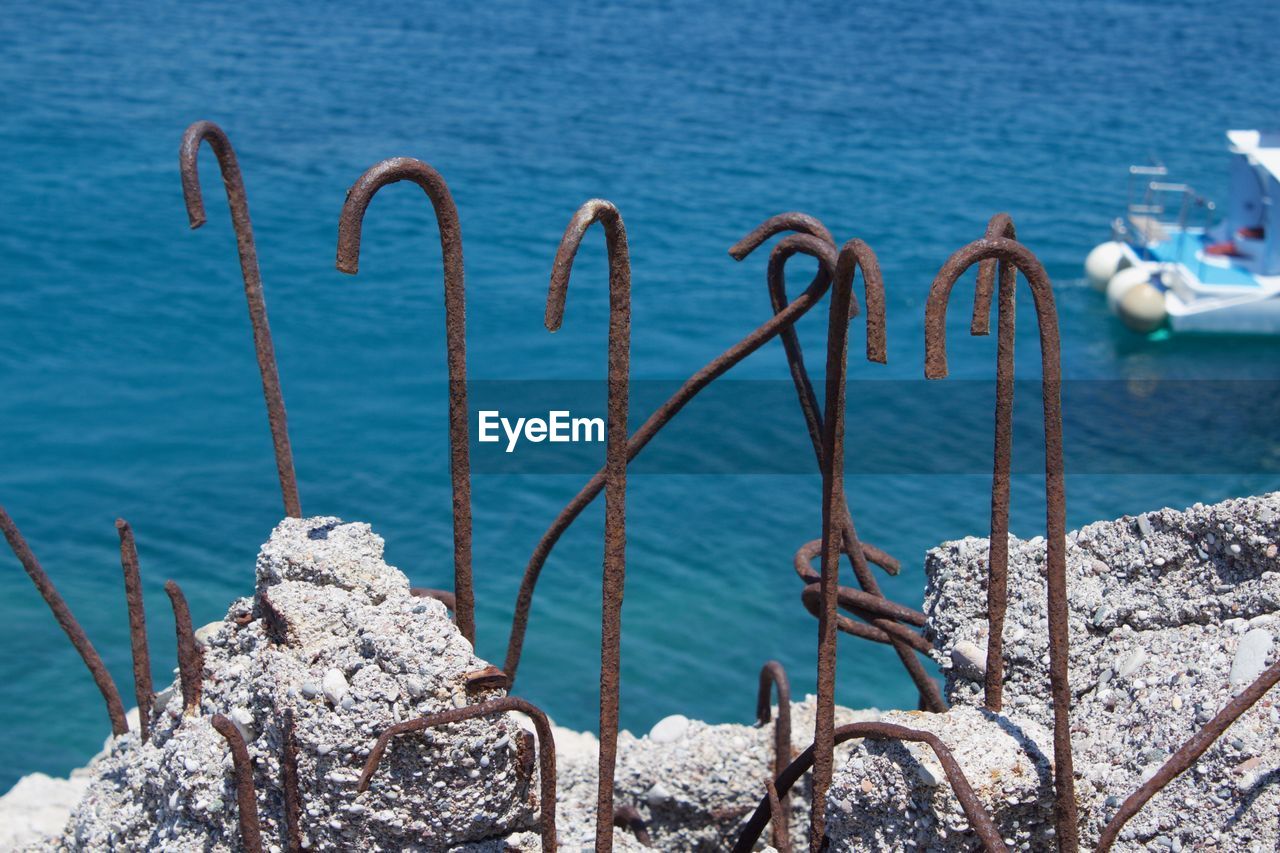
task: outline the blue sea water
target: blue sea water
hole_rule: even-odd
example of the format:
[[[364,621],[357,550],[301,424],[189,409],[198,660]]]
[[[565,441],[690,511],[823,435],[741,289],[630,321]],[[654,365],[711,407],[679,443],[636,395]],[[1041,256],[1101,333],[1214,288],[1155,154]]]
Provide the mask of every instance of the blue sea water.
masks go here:
[[[1013,2],[801,6],[776,4],[439,4],[429,8],[269,3],[9,4],[0,36],[0,252],[0,496],[131,698],[127,628],[113,519],[126,516],[138,533],[157,678],[168,681],[174,637],[162,580],[183,583],[198,624],[215,619],[252,584],[254,554],[282,514],[232,236],[211,155],[201,156],[209,225],[191,234],[182,206],[176,151],[184,126],[201,117],[220,122],[235,143],[247,182],[305,511],[368,521],[386,538],[388,559],[421,585],[448,586],[451,550],[439,248],[428,204],[408,185],[384,190],[368,211],[361,274],[351,279],[333,270],[336,223],[346,188],[371,163],[399,154],[428,160],[448,179],[460,210],[467,265],[469,370],[476,380],[602,378],[607,302],[601,237],[592,235],[577,266],[564,329],[553,338],[541,326],[548,270],[563,227],[580,202],[597,195],[614,200],[627,220],[634,270],[633,372],[638,379],[681,380],[769,316],[762,255],[736,265],[724,250],[768,214],[797,208],[821,217],[841,240],[858,235],[878,251],[888,290],[889,365],[852,364],[854,378],[920,378],[924,297],[938,265],[1004,209],[1054,278],[1069,378],[1276,378],[1280,342],[1247,338],[1140,340],[1120,330],[1081,278],[1080,262],[1124,204],[1126,166],[1156,152],[1177,176],[1222,199],[1227,127],[1279,126],[1280,8],[1273,4]],[[722,721],[750,719],[756,668],[769,657],[784,661],[798,693],[813,690],[815,624],[801,607],[789,555],[820,529],[818,476],[655,474],[631,478],[622,723],[639,732],[671,712]],[[96,751],[108,729],[95,687],[16,561],[0,554],[0,790],[26,771],[66,772]],[[564,725],[595,727],[602,506],[595,506],[556,548],[540,585],[517,689]],[[882,580],[891,597],[919,604],[926,548],[987,529],[989,476],[980,474],[851,476],[847,491],[862,535],[903,558],[902,576]],[[586,478],[478,473],[473,483],[479,654],[501,663],[519,576],[537,537]],[[1165,505],[1180,506],[1277,488],[1274,473],[1212,476],[1087,475],[1068,478],[1069,525]],[[914,693],[891,652],[847,639],[841,644],[838,700],[855,706],[914,707]],[[990,378],[995,342],[965,335],[966,295],[952,314],[952,376]],[[1016,478],[1012,528],[1025,537],[1043,531],[1042,477]],[[731,374],[736,379],[787,379],[781,346],[775,341]],[[1023,298],[1019,367],[1036,376],[1035,319]],[[825,310],[802,324],[812,364],[820,366]],[[1187,455],[1174,424],[1149,439]]]

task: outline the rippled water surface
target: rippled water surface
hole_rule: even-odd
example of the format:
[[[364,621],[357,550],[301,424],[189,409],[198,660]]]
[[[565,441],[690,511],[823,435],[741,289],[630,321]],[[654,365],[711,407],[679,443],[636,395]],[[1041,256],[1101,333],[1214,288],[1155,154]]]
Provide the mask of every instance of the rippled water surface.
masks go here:
[[[596,379],[603,375],[607,300],[601,239],[594,234],[578,263],[564,329],[552,338],[541,325],[547,278],[556,244],[573,209],[592,195],[613,199],[627,220],[634,266],[634,376],[658,381],[684,378],[769,315],[762,256],[734,264],[724,250],[768,214],[795,208],[820,216],[841,240],[858,235],[878,251],[888,290],[889,366],[852,363],[857,379],[921,376],[923,302],[934,271],[997,211],[1008,210],[1054,280],[1070,378],[1274,378],[1280,345],[1245,339],[1139,341],[1118,329],[1080,277],[1080,261],[1124,203],[1124,168],[1155,152],[1175,173],[1221,199],[1225,184],[1224,129],[1280,125],[1273,82],[1280,78],[1280,11],[1271,4],[1158,3],[924,4],[917,9],[596,3],[557,13],[540,4],[498,3],[407,12],[267,3],[222,9],[192,4],[27,4],[10,7],[0,38],[0,252],[0,495],[131,697],[126,623],[113,519],[126,516],[138,531],[158,678],[172,667],[172,625],[161,584],[169,576],[184,584],[198,623],[215,619],[251,585],[254,553],[282,514],[232,237],[211,156],[202,155],[210,224],[191,234],[182,206],[176,155],[182,128],[200,117],[218,121],[233,138],[247,180],[305,510],[369,522],[386,538],[388,559],[421,585],[448,585],[451,563],[439,250],[426,199],[405,184],[382,192],[368,211],[361,275],[349,279],[333,269],[336,220],[347,187],[366,166],[392,154],[424,158],[447,177],[460,209],[467,264],[469,368],[474,379]],[[752,710],[755,669],[770,656],[786,662],[799,693],[813,688],[815,624],[801,607],[789,555],[820,529],[818,476],[650,474],[631,479],[622,722],[639,731],[670,712],[745,722]],[[107,725],[95,687],[15,560],[2,556],[0,573],[0,788],[27,770],[66,772],[98,749]],[[518,688],[563,724],[593,728],[597,677],[601,507],[594,507],[555,549],[540,586]],[[919,604],[924,550],[940,541],[986,530],[989,477],[980,474],[853,476],[848,493],[863,536],[903,558],[902,576],[883,580],[889,595]],[[480,654],[500,663],[520,573],[538,536],[585,477],[478,474],[473,484]],[[1069,523],[1276,488],[1276,476],[1074,476],[1068,480]],[[845,704],[914,707],[913,693],[891,652],[844,641],[838,698]],[[995,342],[966,337],[967,296],[958,295],[952,319],[952,376],[989,378]],[[1013,529],[1024,536],[1043,530],[1042,479],[1024,474],[1015,482]],[[786,379],[785,359],[776,341],[732,373],[735,379]],[[1023,311],[1018,363],[1033,378],[1038,360],[1033,313]],[[802,325],[812,364],[820,367],[825,310]],[[1184,455],[1175,418],[1148,440]]]

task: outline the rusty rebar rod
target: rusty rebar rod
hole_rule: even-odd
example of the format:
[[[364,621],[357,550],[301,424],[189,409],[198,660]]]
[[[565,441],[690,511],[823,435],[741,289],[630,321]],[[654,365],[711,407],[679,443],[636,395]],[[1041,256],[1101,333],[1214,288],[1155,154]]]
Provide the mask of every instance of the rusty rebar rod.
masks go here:
[[[301,518],[301,508],[288,431],[286,411],[281,390],[244,183],[233,147],[222,129],[211,121],[196,121],[184,133],[180,147],[180,171],[185,203],[191,229],[197,229],[206,222],[198,171],[198,155],[201,143],[207,140],[218,161],[230,209],[262,383],[285,511],[288,516]]]
[[[582,205],[567,226],[555,256],[546,306],[545,325],[549,331],[556,332],[562,324],[570,272],[583,236],[593,223],[599,222],[605,231],[609,264],[608,391],[607,395],[605,513],[603,574],[599,738],[599,773],[596,820],[596,850],[605,853],[612,849],[613,790],[616,759],[619,708],[621,619],[626,563],[626,472],[628,461],[629,357],[630,339],[630,262],[625,224],[613,203],[595,198]]]
[[[766,795],[769,808],[769,821],[773,828],[772,845],[780,853],[791,853],[791,847],[789,839],[789,815],[782,798],[778,794],[773,777],[766,778]],[[785,828],[780,832],[778,827]]]
[[[1254,681],[1233,698],[1206,724],[1174,752],[1150,779],[1124,801],[1116,814],[1105,826],[1096,849],[1100,853],[1107,853],[1125,824],[1151,799],[1178,776],[1190,768],[1211,745],[1238,719],[1255,704],[1280,680],[1280,660],[1270,666]]]
[[[803,351],[794,325],[788,325],[780,334],[789,368],[817,462],[820,467],[823,457],[822,432],[822,412],[804,361]],[[791,231],[810,234],[825,241],[829,248],[828,257],[820,267],[818,276],[835,269],[837,246],[827,230],[817,219],[795,214],[784,214],[768,220],[732,247],[728,253],[736,260],[743,260],[762,244],[776,234]],[[863,547],[856,532],[846,498],[843,499],[840,522],[844,535],[844,548],[860,584],[868,593],[880,595],[879,585],[867,566],[867,561],[874,562],[890,574],[895,576],[900,570],[900,562],[877,549]],[[770,256],[767,269],[767,283],[772,308],[776,315],[788,305],[784,265],[793,253],[773,251]],[[855,295],[850,294],[850,321],[861,312]]]
[[[894,639],[885,631],[876,625],[855,621],[842,615],[837,615],[837,622],[838,629],[853,636],[890,646],[894,645]],[[814,583],[803,588],[801,592],[801,601],[810,614],[816,618],[820,617],[822,608],[821,583]]]
[[[187,600],[179,585],[174,580],[166,580],[165,590],[170,599],[174,615],[180,685],[183,698],[184,714],[188,716],[198,716],[201,698],[203,675],[203,653],[196,641]]]
[[[837,615],[837,630],[862,639],[888,645],[893,648],[916,687],[920,698],[919,709],[936,713],[947,711],[947,706],[936,681],[929,675],[915,653],[927,655],[931,648],[927,640],[905,629],[898,623],[873,617],[869,614],[858,614],[864,618],[868,618],[870,623],[858,622],[841,615]],[[820,616],[822,606],[820,582],[806,586],[801,592],[802,605],[816,618]],[[841,592],[849,591],[848,587],[838,587]],[[887,628],[896,632],[891,634]]]
[[[553,853],[556,849],[556,768],[555,745],[549,720],[539,708],[520,698],[509,696],[458,708],[392,725],[379,736],[370,752],[357,785],[357,794],[367,790],[390,741],[399,735],[423,731],[430,728],[494,714],[518,711],[530,717],[534,725],[538,743],[541,824],[540,828],[542,849],[546,853]]]
[[[877,260],[868,245],[854,238],[842,247],[833,278],[829,305],[825,396],[823,408],[822,516],[821,611],[818,618],[818,660],[814,771],[812,777],[813,799],[810,827],[810,847],[816,853],[821,846],[825,827],[825,796],[833,775],[838,582],[839,564],[844,536],[841,508],[844,504],[844,439],[849,318],[854,278],[859,267],[862,271],[867,305],[867,360],[882,363],[886,362],[884,291]]]
[[[301,853],[303,847],[302,843],[301,824],[302,805],[298,772],[298,754],[294,712],[292,708],[286,708],[283,713],[282,728],[282,747],[280,763],[284,806],[284,818],[286,841],[286,850],[290,853]]]
[[[790,692],[789,680],[782,664],[774,659],[764,664],[759,674],[756,711],[757,725],[764,726],[772,721],[771,692],[776,688],[778,700],[778,718],[774,728],[774,761],[771,776],[780,776],[792,759]],[[774,847],[780,852],[790,850],[789,827],[786,818],[773,821],[772,841]],[[787,814],[785,798],[779,805],[780,814]]]
[[[890,618],[885,618],[861,608],[845,597],[860,592],[840,585],[837,590],[837,604],[865,621],[865,623],[851,623],[859,628],[870,628],[870,631],[844,630],[845,617],[840,615],[841,627],[845,632],[890,645],[900,644],[926,655],[932,651],[932,646],[927,639],[904,625]],[[820,616],[822,605],[821,582],[806,585],[801,592],[802,603],[813,615]]]
[[[263,849],[254,780],[254,769],[244,738],[231,720],[221,714],[214,714],[211,719],[212,726],[226,741],[231,752],[235,777],[239,827],[242,847],[249,853],[260,853]]]
[[[804,362],[803,352],[794,326],[789,326],[781,332],[790,371],[820,470],[823,458],[823,415]],[[885,598],[868,566],[867,561],[875,562],[891,574],[898,574],[898,562],[876,549],[869,549],[859,540],[846,497],[842,494],[838,520],[842,536],[842,549],[849,559],[856,578],[868,597]],[[819,276],[836,265],[835,248],[825,227],[815,219],[792,214],[775,217],[765,222],[730,250],[731,257],[741,260],[775,234],[788,229],[799,230],[829,243],[828,257],[820,260]],[[895,634],[889,634],[890,642],[912,681],[917,686],[920,708],[941,712],[947,707],[939,689],[909,648]],[[770,254],[767,278],[771,303],[776,314],[787,305],[785,262],[793,253],[779,251],[781,245]],[[841,618],[837,626],[842,631],[857,632],[856,624]],[[856,317],[859,311],[855,295],[850,293],[850,318]],[[814,556],[822,554],[819,540]],[[874,342],[868,337],[869,356]]]
[[[105,701],[113,735],[118,736],[128,732],[128,725],[119,692],[106,666],[56,587],[46,573],[5,508],[0,505],[0,530],[60,626],[87,667]]]
[[[673,395],[653,412],[629,439],[627,447],[628,462],[636,458],[646,445],[701,391],[799,319],[819,302],[830,284],[830,275],[820,272],[813,283],[784,309],[689,377]],[[514,611],[504,668],[514,683],[522,652],[533,597],[541,572],[560,537],[604,489],[606,472],[601,468],[561,511],[542,536],[531,555],[522,578]],[[829,254],[822,240],[807,234],[794,234],[779,242],[773,252],[804,253],[821,261]],[[873,546],[861,543],[868,559],[883,567],[897,563]]]
[[[358,271],[363,219],[372,197],[387,184],[408,180],[418,184],[431,201],[438,224],[443,263],[446,345],[449,388],[449,429],[454,551],[454,590],[456,597],[455,619],[459,630],[468,641],[475,645],[474,595],[472,577],[472,524],[465,335],[465,291],[462,240],[457,210],[446,182],[431,166],[411,158],[390,158],[371,167],[350,188],[340,217],[336,265],[341,272],[355,275]]]
[[[924,743],[930,747],[937,757],[966,817],[988,853],[1008,850],[994,822],[977,796],[948,747],[934,734],[889,723],[875,722],[845,724],[834,731],[834,742],[838,744],[854,738],[906,741]],[[743,828],[733,849],[733,853],[750,853],[770,817],[769,797],[765,797],[757,807]],[[803,751],[774,782],[776,793],[783,797],[810,767],[815,767],[815,744]]]
[[[953,254],[940,270],[933,283],[926,304],[925,333],[926,342],[925,377],[939,380],[947,375],[946,340],[946,310],[952,287],[967,268],[985,260],[997,260],[1021,272],[1031,288],[1038,320],[1040,342],[1046,469],[1046,521],[1050,691],[1054,717],[1055,821],[1059,851],[1074,853],[1078,848],[1078,810],[1074,794],[1073,758],[1071,753],[1068,614],[1066,579],[1065,493],[1061,404],[1060,338],[1051,282],[1037,258],[1023,245],[1006,237],[977,240]]]
[[[135,694],[139,715],[140,738],[143,743],[148,741],[150,734],[150,717],[154,700],[154,694],[146,630],[144,601],[142,591],[139,563],[134,534],[128,522],[123,519],[117,519],[116,526],[120,540],[120,551],[128,613]]]
[[[879,595],[847,587],[840,587],[841,601],[847,600],[853,604],[882,617],[921,627],[926,624],[926,617],[924,613]],[[820,575],[811,569],[810,562],[822,555],[822,539],[815,539],[802,545],[796,552],[793,559],[793,564],[798,576],[807,584],[820,583]]]
[[[613,826],[618,827],[631,832],[640,844],[647,847],[653,847],[652,839],[645,820],[634,806],[626,805],[614,809]]]
[[[987,602],[989,628],[984,685],[984,704],[988,710],[999,712],[1002,708],[1003,674],[1003,631],[1008,598],[1007,583],[1013,402],[1016,302],[1016,268],[1002,261],[989,259],[979,263],[971,328],[971,335],[989,334],[991,301],[995,285],[997,264],[999,273],[997,366],[990,532],[989,540]],[[1016,230],[1009,214],[997,213],[988,223],[985,237],[1016,239]]]
[[[450,612],[456,612],[457,605],[455,593],[449,591],[430,588],[415,587],[410,589],[410,595],[414,597],[423,598],[430,598],[439,601],[444,604]]]
[[[877,642],[887,642],[892,646],[918,691],[920,709],[932,712],[945,712],[947,705],[937,684],[913,653],[929,654],[931,646],[925,639],[892,620],[897,619],[908,624],[924,626],[924,614],[884,598],[847,587],[838,586],[838,605],[851,611],[871,624],[858,623],[841,616],[837,619],[837,627],[840,631]],[[808,564],[810,560],[821,554],[822,540],[814,540],[802,546],[795,554],[793,564],[798,576],[807,584],[802,593],[802,603],[815,617],[820,615],[820,576],[814,573]]]

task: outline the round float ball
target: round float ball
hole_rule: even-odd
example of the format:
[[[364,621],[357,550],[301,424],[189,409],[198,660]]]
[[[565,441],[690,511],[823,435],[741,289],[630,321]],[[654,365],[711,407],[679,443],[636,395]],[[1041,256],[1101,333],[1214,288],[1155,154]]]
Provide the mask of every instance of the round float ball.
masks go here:
[[[1106,286],[1106,297],[1108,308],[1113,314],[1118,314],[1118,307],[1123,296],[1132,288],[1139,285],[1148,283],[1151,275],[1147,269],[1140,267],[1128,267],[1117,272],[1109,281]]]
[[[1114,275],[1129,264],[1123,249],[1122,244],[1116,241],[1110,241],[1101,244],[1092,249],[1086,258],[1084,266],[1086,275],[1092,287],[1098,290],[1103,290]]]
[[[1144,334],[1158,329],[1165,321],[1167,315],[1164,293],[1148,282],[1129,288],[1120,299],[1117,312],[1120,318],[1129,329]]]

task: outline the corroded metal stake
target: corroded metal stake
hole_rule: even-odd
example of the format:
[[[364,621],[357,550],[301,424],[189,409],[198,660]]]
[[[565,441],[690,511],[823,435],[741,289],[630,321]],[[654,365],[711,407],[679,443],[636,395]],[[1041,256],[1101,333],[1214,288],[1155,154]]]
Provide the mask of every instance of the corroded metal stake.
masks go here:
[[[811,285],[784,309],[689,377],[671,397],[655,410],[630,438],[627,445],[627,461],[633,460],[656,435],[695,397],[710,384],[796,322],[818,303],[830,285],[830,278],[820,274]],[[538,542],[526,566],[516,602],[504,668],[514,683],[521,655],[534,593],[541,572],[560,537],[605,488],[606,472],[602,468],[561,511]],[[781,240],[773,251],[784,253],[803,253],[822,260],[828,253],[828,246],[822,240],[807,234],[795,234]],[[896,570],[896,561],[867,543],[861,544],[868,559],[889,570]]]
[[[211,719],[212,726],[227,742],[232,756],[235,775],[239,826],[242,846],[247,853],[261,853],[263,849],[254,780],[254,768],[243,737],[231,720],[221,714],[214,714]]]
[[[1105,826],[1096,849],[1099,853],[1107,853],[1125,824],[1156,794],[1195,763],[1206,750],[1240,717],[1280,681],[1280,660],[1270,666],[1254,681],[1231,700],[1202,728],[1189,739],[1133,794],[1122,803],[1117,813]]]
[[[292,708],[286,708],[283,715],[282,728],[282,748],[280,764],[284,804],[284,819],[286,838],[286,850],[290,853],[301,853],[302,849],[301,823],[302,803],[299,787],[297,745],[294,713]]]
[[[783,800],[778,794],[773,778],[771,777],[766,780],[766,796],[769,807],[769,820],[773,828],[773,847],[780,853],[791,853],[791,848],[789,840],[789,829],[780,834],[778,827],[788,827],[789,815],[784,806]]]
[[[834,271],[837,259],[836,245],[828,230],[818,219],[802,214],[788,213],[771,217],[729,249],[730,256],[740,261],[751,255],[754,250],[777,234],[789,231],[811,235],[827,243],[828,250],[820,260],[817,276],[829,278]],[[823,459],[822,413],[804,362],[803,351],[794,325],[788,325],[780,334],[800,405],[819,467]],[[878,584],[867,566],[868,561],[874,562],[893,576],[901,570],[899,562],[873,546],[867,547],[858,539],[846,498],[842,510],[841,525],[845,534],[844,548],[861,586],[872,594],[880,595]],[[768,260],[767,281],[772,308],[776,315],[788,306],[785,279],[785,265],[796,251],[775,249]],[[850,294],[850,321],[861,312],[856,297]]]
[[[837,616],[838,628],[846,633],[876,642],[894,646],[901,645],[927,655],[933,648],[927,639],[898,622],[878,616],[872,612],[862,609],[848,599],[847,594],[859,592],[842,586],[837,588],[837,604],[865,620],[866,624],[852,621],[841,615]],[[805,586],[801,595],[802,604],[816,617],[820,617],[823,605],[821,582]]]
[[[457,210],[446,182],[431,166],[411,158],[390,158],[371,167],[350,188],[340,217],[336,265],[343,273],[354,274],[358,272],[363,217],[373,196],[387,184],[408,180],[418,184],[431,200],[438,223],[443,260],[446,341],[449,388],[449,423],[454,551],[454,592],[456,596],[455,618],[459,631],[475,646],[474,596],[472,578],[472,527],[465,335],[465,292],[462,241]]]
[[[792,759],[790,692],[789,680],[782,664],[774,659],[766,663],[760,671],[757,695],[756,718],[758,725],[765,726],[772,720],[772,710],[770,699],[772,689],[776,687],[778,698],[778,717],[774,731],[774,764],[772,772],[774,777],[781,775]],[[787,853],[790,849],[789,825],[785,815],[788,815],[786,800],[781,799],[778,813],[774,815],[772,837],[774,847],[781,853]]]
[[[926,743],[937,757],[966,817],[988,853],[1008,850],[994,822],[977,796],[951,752],[937,736],[929,732],[881,722],[864,722],[844,725],[834,731],[834,740],[837,744],[855,738]],[[744,826],[732,853],[750,853],[770,817],[770,797],[765,797]],[[784,796],[810,767],[815,767],[816,744],[809,747],[796,758],[774,782],[777,795]]]
[[[44,570],[4,507],[0,505],[0,528],[13,551],[57,621],[88,668],[105,701],[113,735],[120,736],[129,730],[119,692],[107,668],[68,606]]]
[[[1016,268],[1002,261],[986,260],[980,262],[971,325],[971,335],[985,335],[989,333],[991,301],[998,267],[998,321],[996,397],[988,568],[988,642],[984,683],[984,700],[987,710],[999,712],[1002,707],[1003,672],[1003,631],[1008,598],[1007,582],[1014,377]],[[998,213],[989,222],[985,237],[1016,239],[1016,230],[1008,214]]]
[[[813,803],[810,826],[810,846],[815,853],[821,848],[825,831],[825,796],[833,775],[838,581],[838,573],[843,537],[841,509],[844,505],[844,447],[848,333],[854,277],[858,269],[862,269],[867,307],[867,360],[882,363],[886,362],[884,289],[875,255],[864,242],[854,239],[842,246],[833,280],[829,314],[823,429],[822,514],[821,611],[818,618],[818,676],[814,750]]]
[[[456,612],[457,606],[456,597],[454,593],[449,591],[430,588],[418,587],[410,588],[410,595],[414,597],[423,598],[430,598],[441,602],[451,612]]]
[[[950,293],[961,274],[975,263],[993,259],[1020,271],[1031,287],[1038,320],[1042,369],[1043,418],[1045,434],[1046,482],[1046,520],[1050,690],[1054,716],[1055,823],[1059,850],[1068,853],[1078,850],[1078,810],[1075,798],[1069,713],[1071,698],[1068,658],[1068,614],[1066,580],[1065,494],[1061,405],[1060,339],[1051,282],[1035,255],[1020,243],[1006,238],[993,238],[976,241],[953,254],[939,272],[932,285],[926,305],[925,332],[926,343],[925,375],[929,380],[947,377],[946,338],[946,310]]]
[[[572,265],[585,232],[594,222],[600,222],[605,231],[610,270],[609,279],[608,385],[605,484],[605,532],[601,651],[599,747],[599,776],[596,819],[596,850],[605,853],[612,849],[613,792],[618,730],[621,627],[621,615],[625,578],[626,471],[628,460],[629,358],[630,344],[630,263],[625,225],[614,204],[597,198],[586,202],[569,222],[554,259],[544,321],[549,331],[557,331],[561,327]]]
[[[843,616],[838,616],[837,629],[861,638],[891,645],[917,689],[920,698],[919,709],[932,712],[944,712],[947,705],[937,684],[917,658],[915,652],[928,655],[933,649],[927,640],[899,623],[921,627],[925,625],[925,615],[919,611],[862,590],[838,586],[838,605],[866,620],[868,624],[855,622]],[[822,554],[822,540],[812,540],[799,548],[792,559],[795,571],[806,584],[801,595],[802,604],[816,618],[821,613],[820,576],[811,569],[809,562]]]
[[[617,807],[614,812],[613,826],[630,831],[640,844],[647,847],[653,847],[652,839],[645,821],[637,809],[632,805]]]
[[[508,696],[478,704],[466,706],[396,724],[385,730],[377,739],[367,759],[356,788],[358,794],[367,790],[390,741],[397,736],[470,719],[514,711],[523,713],[532,719],[537,736],[540,784],[541,840],[543,853],[554,853],[557,847],[556,818],[556,766],[555,745],[549,720],[539,708],[522,699]]]
[[[828,250],[819,259],[818,277],[829,279],[836,265],[836,249],[828,231],[819,220],[805,215],[792,213],[772,216],[731,248],[730,255],[739,261],[777,234],[789,230],[807,234],[825,242]],[[781,335],[800,406],[820,469],[823,461],[823,415],[807,370],[797,332],[794,325],[785,328]],[[841,495],[839,526],[842,534],[842,549],[849,559],[859,584],[868,596],[884,597],[867,563],[874,562],[891,574],[898,574],[898,561],[859,540],[845,496]],[[943,711],[947,707],[936,684],[907,647],[896,636],[890,635],[890,642],[903,665],[917,687],[922,708],[933,711]],[[776,314],[787,306],[785,264],[796,253],[781,242],[769,256],[767,279],[771,303]],[[850,293],[850,319],[856,317],[860,310],[856,298]],[[842,631],[852,624],[842,619],[840,625]]]
[[[284,405],[243,179],[234,150],[227,136],[219,126],[210,121],[198,121],[189,126],[183,136],[180,148],[180,170],[185,202],[191,228],[200,228],[206,221],[198,172],[198,154],[201,143],[207,141],[217,157],[223,179],[236,238],[242,275],[273,442],[276,462],[286,515],[301,518],[301,510]]]
[[[203,672],[203,654],[195,640],[192,622],[187,601],[179,585],[174,580],[166,580],[165,590],[170,599],[174,615],[180,683],[184,706],[184,713],[188,716],[197,716],[199,711],[202,690]]]
[[[154,696],[145,620],[145,612],[136,544],[131,527],[124,519],[117,519],[116,526],[120,540],[121,563],[123,571],[129,622],[135,693],[139,714],[140,737],[144,744],[149,739],[150,719]]]

